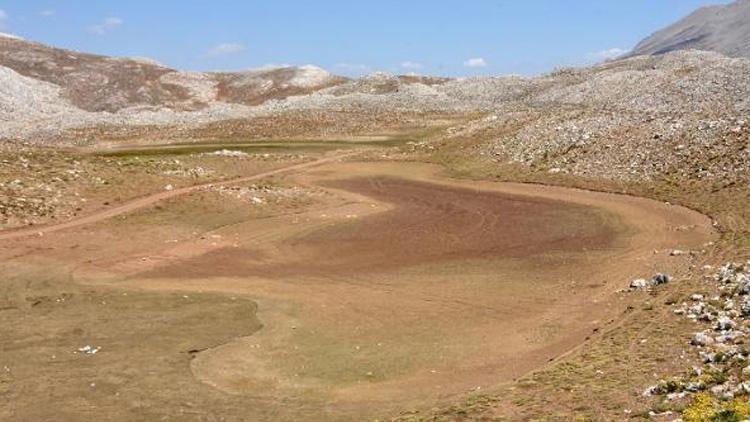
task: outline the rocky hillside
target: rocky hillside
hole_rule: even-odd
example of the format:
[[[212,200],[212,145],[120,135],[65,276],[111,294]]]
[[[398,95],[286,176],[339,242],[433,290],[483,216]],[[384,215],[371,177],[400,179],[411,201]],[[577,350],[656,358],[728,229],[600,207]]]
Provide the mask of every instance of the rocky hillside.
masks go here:
[[[668,27],[652,35],[638,44],[629,56],[644,55],[657,55],[679,50],[693,49],[718,52],[731,57],[750,57],[750,0],[740,0],[725,6],[712,6],[699,9],[687,17]]]
[[[374,113],[469,112],[486,109],[497,103],[524,93],[530,82],[514,77],[456,80],[423,76],[399,76],[377,73],[354,81],[333,75],[315,66],[269,68],[229,73],[180,72],[143,59],[105,57],[58,49],[10,37],[1,37],[0,42],[0,119],[0,138],[44,142],[74,130],[78,139],[82,130],[92,129],[99,137],[104,129],[120,132],[126,127],[171,128],[190,129],[221,121],[248,120],[304,111],[317,113],[357,111],[361,114]]]
[[[162,79],[163,75],[175,72],[159,65],[139,60],[112,58],[87,54],[52,48],[39,44],[11,38],[0,38],[0,66],[14,71],[20,75],[59,86],[61,97],[77,108],[91,112],[104,111],[114,112],[129,107],[139,105],[162,106],[181,108],[196,107],[187,87]]]
[[[452,79],[372,74],[353,81],[334,76],[317,67],[263,69],[239,73],[184,73],[139,60],[110,58],[67,52],[13,39],[1,39],[0,44],[0,138],[42,142],[73,129],[77,141],[91,128],[93,143],[109,130],[143,127],[158,135],[163,128],[170,139],[180,136],[215,137],[226,132],[228,136],[281,135],[285,128],[304,128],[319,121],[327,134],[352,133],[353,124],[367,119],[367,132],[377,131],[377,124],[397,125],[398,119],[430,121],[430,116],[462,115],[481,117],[444,134],[443,140],[472,139],[476,146],[473,154],[498,164],[511,163],[549,172],[626,181],[650,179],[670,175],[687,179],[735,181],[750,172],[750,59],[732,58],[713,52],[681,51],[655,56],[640,56],[585,68],[559,70],[533,79],[513,76]]]
[[[499,163],[514,163],[556,173],[621,180],[640,180],[672,175],[682,179],[723,180],[740,176],[750,171],[750,122],[747,117],[750,110],[750,60],[729,58],[715,53],[689,51],[654,57],[639,57],[589,68],[560,71],[535,80],[529,94],[498,106],[492,118],[485,118],[457,131],[455,136],[482,136],[490,139],[482,154]]]
[[[60,87],[61,98],[77,108],[91,112],[115,112],[134,107],[155,107],[176,110],[200,110],[213,101],[253,105],[258,105],[268,100],[306,94],[345,82],[344,78],[334,76],[321,69],[312,66],[276,68],[234,73],[187,73],[175,71],[150,60],[134,58],[116,58],[87,54],[54,48],[12,37],[0,37],[0,66],[12,70],[22,76],[50,83]]]
[[[253,117],[257,112],[252,106],[258,106],[270,100],[308,94],[343,83],[346,79],[332,75],[322,69],[312,66],[275,68],[233,73],[178,72],[148,59],[107,57],[54,48],[6,34],[0,36],[0,118],[3,124],[0,128],[0,138],[42,139],[68,129],[101,126],[146,125],[157,126],[190,124],[197,125],[218,120]]]

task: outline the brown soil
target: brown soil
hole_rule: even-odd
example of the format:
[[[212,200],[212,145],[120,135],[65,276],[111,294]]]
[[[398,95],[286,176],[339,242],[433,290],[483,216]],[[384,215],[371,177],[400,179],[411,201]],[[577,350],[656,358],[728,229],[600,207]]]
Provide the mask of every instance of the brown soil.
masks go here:
[[[390,205],[393,209],[361,219],[354,218],[293,237],[277,248],[278,262],[265,253],[237,248],[222,249],[165,267],[145,276],[185,278],[258,276],[271,277],[319,276],[326,277],[398,269],[411,266],[474,259],[524,258],[550,252],[578,252],[608,248],[616,233],[607,223],[606,219],[594,210],[561,202],[394,178],[376,177],[356,178],[325,182],[322,186],[352,192]]]
[[[61,324],[116,329],[118,334],[102,337],[103,351],[85,362],[106,374],[116,357],[119,369],[129,374],[127,381],[114,375],[107,379],[107,392],[123,398],[113,401],[97,392],[70,388],[59,380],[79,376],[76,368],[42,362],[38,379],[16,377],[5,387],[15,399],[11,417],[24,420],[39,414],[38,400],[43,397],[75,419],[95,415],[93,409],[101,405],[122,419],[180,414],[186,419],[265,420],[344,420],[372,418],[411,408],[429,406],[467,392],[490,388],[523,375],[566,353],[602,327],[614,323],[633,300],[617,291],[637,277],[647,277],[658,271],[677,271],[689,263],[685,258],[670,258],[664,250],[696,248],[715,237],[708,219],[689,210],[639,198],[531,185],[459,182],[440,176],[435,167],[398,163],[327,163],[320,167],[295,167],[297,184],[322,186],[332,194],[319,204],[262,218],[247,218],[236,212],[237,202],[210,202],[190,191],[180,198],[162,193],[140,200],[114,215],[104,214],[50,231],[43,237],[5,236],[0,255],[15,265],[2,275],[30,286],[24,275],[42,259],[92,293],[100,291],[130,291],[134,298],[116,306],[118,317],[74,303],[48,310],[44,318],[31,318],[39,307],[29,307],[25,318],[8,316],[2,323],[25,328],[6,333],[14,346],[3,363],[20,372],[28,355],[49,347],[47,331]],[[206,305],[195,309],[175,306],[159,319],[164,327],[151,329],[133,344],[144,322],[133,316],[156,307],[175,292]],[[216,298],[255,300],[259,322],[223,314],[228,306]],[[153,390],[156,399],[138,408],[128,406],[134,396]],[[162,367],[149,366],[143,347],[152,347]],[[192,351],[185,360],[173,359],[180,353],[170,340]],[[198,309],[205,319],[198,324],[183,316]],[[83,396],[91,406],[65,407]],[[33,342],[22,338],[27,331],[41,333]],[[159,209],[144,208],[166,199]],[[20,394],[35,385],[34,394]]]

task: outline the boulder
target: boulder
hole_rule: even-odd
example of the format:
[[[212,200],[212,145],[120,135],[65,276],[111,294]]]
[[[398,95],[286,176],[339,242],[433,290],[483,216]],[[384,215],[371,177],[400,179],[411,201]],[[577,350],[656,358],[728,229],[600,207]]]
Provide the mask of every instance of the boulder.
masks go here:
[[[630,284],[630,288],[635,289],[641,289],[646,288],[649,284],[648,280],[642,279],[635,279],[637,280],[633,280]]]
[[[651,284],[657,286],[655,285],[660,285],[669,283],[671,281],[671,277],[668,275],[659,273],[655,275],[652,279]]]
[[[750,317],[750,298],[745,298],[742,303],[741,306],[741,313],[743,317]]]
[[[720,317],[717,321],[715,325],[715,329],[718,331],[727,331],[733,329],[736,325],[734,321],[729,318],[725,317]]]
[[[697,346],[707,346],[716,342],[713,337],[703,332],[698,332],[700,333],[696,333],[691,341],[691,344]]]

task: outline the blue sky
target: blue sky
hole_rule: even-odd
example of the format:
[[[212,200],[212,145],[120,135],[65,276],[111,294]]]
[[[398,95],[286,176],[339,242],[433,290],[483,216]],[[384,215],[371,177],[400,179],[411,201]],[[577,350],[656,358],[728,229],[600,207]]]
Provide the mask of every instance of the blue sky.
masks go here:
[[[56,46],[106,55],[150,57],[168,66],[186,70],[236,70],[275,64],[317,64],[335,73],[353,75],[379,70],[397,73],[414,73],[454,76],[485,74],[536,74],[563,65],[578,65],[592,62],[633,46],[637,41],[703,5],[730,3],[719,0],[382,0],[373,1],[333,0],[194,1],[150,0],[108,1],[0,0],[0,31]]]

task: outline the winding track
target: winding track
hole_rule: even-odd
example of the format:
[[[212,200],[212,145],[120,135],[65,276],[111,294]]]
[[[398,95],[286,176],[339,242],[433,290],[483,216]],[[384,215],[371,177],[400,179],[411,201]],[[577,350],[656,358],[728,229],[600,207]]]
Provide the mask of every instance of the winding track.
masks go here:
[[[173,190],[160,192],[132,200],[118,206],[58,224],[0,231],[0,240],[11,240],[35,235],[39,236],[50,233],[91,224],[142,209],[162,201],[188,194],[207,187],[229,185],[259,180],[268,177],[313,167],[332,162],[356,153],[348,152],[325,157],[314,161],[297,164],[248,176],[222,181],[209,182]]]
[[[76,266],[71,280],[88,285],[107,285],[130,290],[213,293],[254,298],[264,329],[202,351],[189,363],[193,378],[246,403],[249,414],[286,415],[285,419],[331,420],[328,409],[340,410],[342,421],[393,412],[482,386],[493,386],[522,376],[580,345],[604,321],[615,320],[627,304],[615,292],[626,281],[673,260],[675,269],[687,264],[653,254],[654,250],[697,247],[714,237],[709,220],[695,212],[640,198],[553,187],[449,179],[439,175],[438,168],[414,163],[330,163],[318,171],[301,171],[295,181],[337,191],[346,201],[332,201],[329,208],[240,222],[215,233],[238,242],[234,245],[191,237],[178,244],[155,242],[148,230],[133,230],[143,237],[112,238],[103,227],[56,239],[55,249],[46,248],[48,240],[30,242],[31,255],[18,260],[34,265],[33,256],[51,257]],[[523,260],[524,244],[500,242],[498,237],[532,239],[545,250],[559,237],[583,240],[579,235],[593,219],[560,218],[545,211],[547,200],[560,201],[566,210],[575,204],[617,215],[631,229],[622,235],[620,248],[598,250],[599,243],[573,243],[576,256]],[[73,228],[133,211],[211,185],[226,185],[317,166],[349,155],[342,154],[244,177],[158,193],[67,223],[0,234],[0,239]],[[103,252],[94,257],[73,247],[80,243]],[[188,399],[181,390],[168,398],[179,404]],[[695,231],[676,231],[671,227],[695,225]],[[251,254],[258,249],[265,253],[255,262]],[[503,264],[486,258],[505,257]],[[310,369],[298,377],[300,365]],[[132,386],[140,395],[145,385]],[[15,244],[6,249],[16,255]]]

